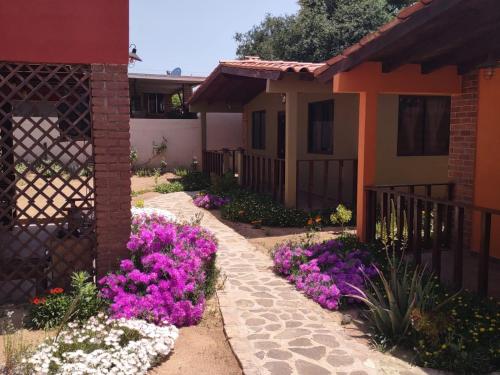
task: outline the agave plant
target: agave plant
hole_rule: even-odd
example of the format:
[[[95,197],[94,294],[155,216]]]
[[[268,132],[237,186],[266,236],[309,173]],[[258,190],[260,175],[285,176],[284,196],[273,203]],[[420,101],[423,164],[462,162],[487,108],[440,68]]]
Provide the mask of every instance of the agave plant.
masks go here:
[[[426,311],[436,308],[436,295],[434,291],[436,285],[432,276],[427,273],[425,267],[413,267],[402,257],[398,257],[394,248],[391,255],[386,250],[388,262],[387,276],[377,267],[378,279],[365,276],[368,288],[364,291],[355,286],[351,285],[359,294],[350,296],[364,303],[368,308],[366,316],[378,334],[397,344],[406,336],[411,325],[412,314],[415,310]]]

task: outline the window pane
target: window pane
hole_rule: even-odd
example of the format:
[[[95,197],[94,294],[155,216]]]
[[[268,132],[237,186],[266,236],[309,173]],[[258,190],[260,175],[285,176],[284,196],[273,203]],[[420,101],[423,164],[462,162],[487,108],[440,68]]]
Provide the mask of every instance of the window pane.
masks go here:
[[[405,156],[416,155],[420,155],[423,153],[424,113],[424,97],[408,96],[400,96],[399,101],[398,134],[398,155]]]
[[[252,113],[252,148],[257,149],[265,149],[265,111],[257,111]]]
[[[328,101],[318,102],[309,104],[308,144],[308,151],[311,153],[316,153],[333,154],[333,113],[334,103],[332,99]]]
[[[424,150],[426,155],[447,155],[449,152],[450,118],[451,97],[427,97],[426,100],[424,143]]]

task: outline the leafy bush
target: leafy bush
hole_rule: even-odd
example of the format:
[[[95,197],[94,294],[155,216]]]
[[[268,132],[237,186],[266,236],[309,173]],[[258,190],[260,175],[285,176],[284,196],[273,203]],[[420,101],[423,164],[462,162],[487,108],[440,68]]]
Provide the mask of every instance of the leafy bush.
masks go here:
[[[210,186],[210,182],[209,178],[200,172],[190,172],[179,179],[179,180],[167,183],[157,185],[155,188],[155,191],[163,194],[184,191],[197,191],[206,189]]]
[[[274,249],[272,254],[276,272],[286,277],[308,296],[325,308],[332,310],[338,309],[342,302],[353,302],[347,297],[357,292],[357,288],[363,288],[365,283],[364,275],[375,275],[375,270],[371,263],[370,253],[360,247],[353,249],[346,249],[342,238],[338,240],[331,240],[312,245],[291,243],[284,243],[279,245]]]
[[[211,234],[198,226],[186,225],[174,223],[164,216],[143,213],[134,215],[132,225],[132,234],[127,245],[132,257],[121,262],[119,272],[106,276],[98,282],[102,285],[102,295],[111,302],[110,311],[114,318],[139,318],[162,325],[166,323],[181,326],[196,324],[202,318],[205,302],[205,292],[213,289],[217,272],[214,259],[217,248],[216,240]]]
[[[85,272],[78,272],[73,274],[71,283],[72,289],[72,293],[65,293],[62,288],[52,288],[47,295],[43,297],[36,297],[32,300],[32,304],[28,318],[29,326],[38,329],[46,329],[58,326],[67,318],[71,321],[83,321],[98,313],[97,312],[103,308],[103,302],[99,295],[97,288],[93,282],[88,281],[89,275]],[[70,317],[65,317],[73,303],[75,305]]]
[[[183,177],[190,173],[189,169],[185,167],[176,167],[178,168],[174,168],[174,174],[179,177]]]
[[[184,191],[184,187],[182,183],[179,181],[172,181],[174,182],[165,183],[156,185],[154,189],[155,191],[156,192],[164,194],[178,192]]]
[[[232,221],[248,223],[260,222],[262,225],[280,227],[304,227],[308,221],[309,215],[303,210],[286,208],[282,205],[274,201],[271,197],[254,193],[244,190],[240,190],[231,196],[231,201],[221,208],[221,213],[223,218]]]
[[[15,166],[16,173],[21,174],[23,174],[28,168],[28,167],[25,163],[21,162],[19,164],[18,162]]]
[[[156,168],[139,168],[134,170],[134,175],[140,177],[152,177],[160,173],[160,169]]]
[[[336,208],[335,212],[331,214],[330,219],[331,223],[334,224],[340,224],[342,228],[342,231],[344,231],[344,227],[352,220],[352,211],[347,209],[344,205],[340,204]]]

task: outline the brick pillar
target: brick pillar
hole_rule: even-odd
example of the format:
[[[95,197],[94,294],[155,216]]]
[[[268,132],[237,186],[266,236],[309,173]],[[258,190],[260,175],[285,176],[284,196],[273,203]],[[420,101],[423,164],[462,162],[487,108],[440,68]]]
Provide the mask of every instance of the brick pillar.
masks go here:
[[[188,102],[189,100],[193,94],[193,90],[192,86],[188,85],[184,85],[182,86],[183,104],[189,103]]]
[[[455,183],[455,188],[454,197],[456,201],[467,204],[473,204],[473,195],[475,158],[476,146],[477,122],[478,100],[478,71],[462,76],[462,94],[452,97],[450,132],[450,143],[448,173],[449,181]],[[465,248],[469,249],[472,229],[472,217],[470,212],[466,212],[465,216],[464,235],[464,242]]]
[[[131,219],[131,184],[129,108],[129,91],[127,71],[127,65],[97,65],[92,65],[91,84],[92,96],[93,136],[95,163],[95,193],[96,215],[97,249],[97,273],[100,277],[116,267],[119,259],[127,256],[126,243],[130,235]]]

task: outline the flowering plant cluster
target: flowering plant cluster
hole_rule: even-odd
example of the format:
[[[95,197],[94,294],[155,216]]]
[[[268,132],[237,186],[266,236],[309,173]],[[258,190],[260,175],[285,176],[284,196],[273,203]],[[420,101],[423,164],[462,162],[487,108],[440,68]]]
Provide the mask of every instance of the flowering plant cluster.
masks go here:
[[[275,271],[284,276],[300,290],[323,307],[332,310],[338,309],[342,299],[352,303],[352,299],[345,297],[358,293],[351,285],[363,288],[366,279],[364,275],[371,277],[376,274],[375,267],[371,263],[371,257],[367,251],[359,249],[346,249],[342,240],[330,240],[325,242],[311,245],[291,243],[289,242],[278,245],[273,252],[273,256]]]
[[[79,375],[104,374],[127,375],[146,374],[148,370],[170,353],[178,336],[178,329],[174,326],[167,326],[159,327],[141,320],[110,320],[103,313],[91,318],[81,327],[75,323],[69,323],[67,329],[63,330],[55,339],[47,339],[45,343],[38,346],[33,354],[23,359],[20,365],[19,373],[27,373],[41,375]]]
[[[211,194],[201,194],[194,197],[193,203],[197,206],[208,210],[213,209],[218,209],[230,202],[230,199],[215,195]]]
[[[217,248],[216,240],[212,234],[198,226],[172,222],[169,217],[156,212],[143,212],[134,215],[132,223],[132,233],[127,246],[131,253],[131,258],[121,261],[119,273],[110,274],[99,281],[102,286],[101,293],[104,298],[110,301],[110,312],[114,318],[139,318],[159,325],[170,324],[184,326],[198,323],[202,316],[205,304],[205,289],[210,279],[206,276],[213,274],[215,255]]]

